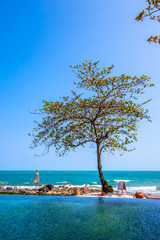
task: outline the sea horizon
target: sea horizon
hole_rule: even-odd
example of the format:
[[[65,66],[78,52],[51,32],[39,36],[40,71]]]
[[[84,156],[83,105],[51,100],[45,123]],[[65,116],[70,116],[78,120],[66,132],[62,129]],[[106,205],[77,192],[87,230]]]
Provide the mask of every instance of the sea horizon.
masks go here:
[[[160,170],[103,170],[103,172],[108,172],[112,171],[117,172],[115,171],[119,172],[123,172],[121,171],[126,172],[160,172]],[[46,169],[42,170],[37,170],[40,171],[78,171],[76,172],[81,171],[99,171],[97,170],[51,170],[53,169],[49,170],[44,170]],[[28,170],[23,170],[25,169],[19,170],[12,170],[14,169],[10,170],[2,170],[4,169],[0,170],[1,171],[36,171],[36,169]]]

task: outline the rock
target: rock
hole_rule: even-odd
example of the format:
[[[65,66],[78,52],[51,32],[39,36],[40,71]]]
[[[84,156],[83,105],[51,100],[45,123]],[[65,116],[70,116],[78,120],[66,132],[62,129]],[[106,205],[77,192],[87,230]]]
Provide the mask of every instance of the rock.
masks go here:
[[[69,192],[67,192],[71,195],[75,196],[77,192],[77,189],[75,188],[71,188]]]
[[[39,191],[36,189],[32,189],[33,194],[34,193],[37,193]]]
[[[61,191],[60,195],[66,195],[67,193],[65,191]]]
[[[82,187],[81,189],[82,191],[86,191],[89,190],[88,187]]]
[[[46,192],[47,195],[51,195],[53,193],[50,189],[50,191]]]
[[[96,191],[93,189],[91,189],[90,192],[93,193]]]
[[[39,188],[38,187],[38,192],[48,192],[49,190],[49,189],[46,185],[44,186],[43,186]]]
[[[45,193],[42,191],[38,191],[38,193]],[[33,194],[34,194],[34,193],[33,192]]]
[[[4,188],[5,190],[4,191],[13,192],[24,194],[30,194],[34,195],[38,193],[42,195],[61,195],[66,196],[64,195],[77,196],[84,195],[89,193],[94,194],[92,193],[97,193],[102,191],[102,189],[90,188],[89,189],[88,185],[80,187],[76,187],[72,185],[70,187],[69,184],[62,185],[54,187],[52,184],[42,184],[38,187],[33,188],[35,189],[30,189],[30,188],[26,186],[26,187],[22,189],[22,188],[8,186],[6,189],[3,187],[5,186],[0,186],[0,190],[1,192]]]
[[[29,194],[33,194],[33,192],[34,191],[30,190],[25,193]]]
[[[52,189],[51,194],[56,195],[57,193],[57,192],[53,190]]]
[[[54,188],[54,186],[50,184],[46,184],[46,186],[49,190],[53,190]]]
[[[60,195],[61,195],[61,191],[60,191],[55,194]]]
[[[23,189],[19,189],[19,193],[26,193],[26,190]]]

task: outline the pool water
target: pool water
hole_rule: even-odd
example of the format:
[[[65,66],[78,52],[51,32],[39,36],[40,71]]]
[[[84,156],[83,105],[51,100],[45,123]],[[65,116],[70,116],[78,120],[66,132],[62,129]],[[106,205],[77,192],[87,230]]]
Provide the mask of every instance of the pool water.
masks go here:
[[[160,239],[160,200],[134,199],[120,199],[98,198],[70,197],[40,196],[22,196],[0,195],[0,240],[20,240],[18,239],[29,240],[71,239],[78,240],[93,239],[108,240],[128,240],[132,239],[137,240],[155,240]]]

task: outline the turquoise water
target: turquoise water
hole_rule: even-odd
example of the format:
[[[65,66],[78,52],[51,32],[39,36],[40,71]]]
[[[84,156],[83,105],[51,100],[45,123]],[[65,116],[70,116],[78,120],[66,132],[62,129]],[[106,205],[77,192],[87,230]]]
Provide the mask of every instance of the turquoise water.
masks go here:
[[[52,240],[50,239],[58,240],[65,239],[84,240],[88,239],[105,240],[156,240],[160,239],[160,200],[122,199],[87,198],[75,197],[65,197],[43,196],[22,196],[0,195],[0,240]]]
[[[138,190],[146,192],[150,192],[154,193],[156,192],[160,192],[160,171],[104,171],[104,175],[109,184],[116,188],[119,180],[125,180],[127,187],[129,191],[134,191],[134,192]],[[99,178],[98,171],[39,171],[40,179],[40,184],[45,184],[49,183],[55,185],[70,184],[75,185],[79,185],[88,184],[94,187],[100,187],[100,182]],[[34,177],[35,171],[0,171],[0,185],[12,185],[25,186],[34,185]]]

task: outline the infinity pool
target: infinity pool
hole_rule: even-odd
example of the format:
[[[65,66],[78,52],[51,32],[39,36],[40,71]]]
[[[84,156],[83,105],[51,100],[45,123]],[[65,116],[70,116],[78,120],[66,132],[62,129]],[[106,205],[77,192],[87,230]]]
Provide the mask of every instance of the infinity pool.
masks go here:
[[[21,239],[26,240],[35,240],[66,239],[83,240],[88,239],[92,240],[97,239],[101,240],[105,239],[112,240],[128,240],[132,239],[137,240],[156,240],[160,239],[160,200],[122,199],[86,198],[80,197],[66,197],[44,196],[22,196],[0,195],[0,240],[17,240]]]

